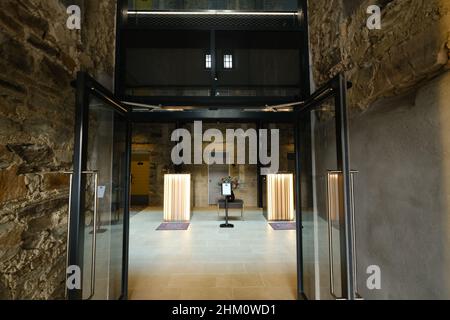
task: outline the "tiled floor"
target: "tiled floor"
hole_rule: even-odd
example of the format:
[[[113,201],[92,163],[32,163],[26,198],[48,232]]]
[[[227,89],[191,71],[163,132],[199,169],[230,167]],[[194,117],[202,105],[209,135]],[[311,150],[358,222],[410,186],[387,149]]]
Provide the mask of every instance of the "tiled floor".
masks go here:
[[[246,210],[244,221],[234,220],[235,229],[220,229],[217,214],[214,210],[195,210],[190,226],[187,231],[155,231],[163,219],[162,210],[149,208],[131,218],[130,236],[129,285],[129,298],[147,300],[167,299],[171,300],[184,299],[188,300],[205,299],[296,299],[296,270],[295,231],[276,231],[271,228],[259,210]]]

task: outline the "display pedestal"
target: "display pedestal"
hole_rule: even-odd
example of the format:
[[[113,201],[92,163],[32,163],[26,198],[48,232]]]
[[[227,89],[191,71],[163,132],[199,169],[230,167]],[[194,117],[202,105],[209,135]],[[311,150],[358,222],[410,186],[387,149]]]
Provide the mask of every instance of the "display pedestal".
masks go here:
[[[229,198],[225,197],[225,217],[226,219],[225,224],[221,224],[220,227],[221,228],[234,228],[234,225],[229,223],[228,206],[228,199]]]
[[[191,218],[191,174],[164,174],[164,222],[188,222]]]

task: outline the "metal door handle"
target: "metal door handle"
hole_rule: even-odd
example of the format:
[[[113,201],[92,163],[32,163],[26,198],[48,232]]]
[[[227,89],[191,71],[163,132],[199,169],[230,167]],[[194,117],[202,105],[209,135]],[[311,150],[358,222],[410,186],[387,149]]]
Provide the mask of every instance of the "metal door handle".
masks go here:
[[[63,172],[63,174],[68,174],[70,175],[69,184],[69,197],[68,206],[67,227],[67,235],[66,240],[67,238],[66,247],[66,271],[67,271],[69,264],[69,252],[70,230],[71,210],[72,189],[73,176],[73,172]],[[66,287],[65,293],[65,297],[67,300],[68,291]]]
[[[326,191],[327,197],[327,215],[328,225],[329,251],[329,270],[330,274],[329,278],[330,284],[330,294],[336,299],[340,299],[336,296],[335,292],[334,279],[334,263],[333,252],[332,247],[333,249],[333,243],[332,236],[333,236],[331,220],[332,219],[331,212],[331,202],[332,200],[330,194],[330,177],[334,174],[340,174],[336,172],[328,172],[327,175]]]
[[[333,244],[333,239],[332,241],[333,234],[332,230],[331,207],[332,207],[331,202],[332,200],[330,194],[330,177],[334,174],[338,175],[342,172],[334,171],[329,171],[327,175],[327,200],[328,204],[327,208],[328,226],[329,248],[330,279],[330,292],[333,297],[338,300],[343,299],[336,296],[335,292],[334,279],[334,271]],[[357,273],[357,264],[356,241],[355,218],[354,184],[354,175],[358,173],[358,171],[351,170],[350,175],[350,206],[352,225],[352,250],[354,259],[353,260],[353,279],[355,291],[354,293],[357,300],[364,300],[359,293],[357,282],[358,278]]]
[[[98,205],[98,171],[84,171],[83,174],[90,174],[94,176],[94,203],[93,226],[93,235],[92,246],[91,251],[92,249],[91,268],[91,293],[87,300],[92,299],[95,294],[95,284],[96,276],[95,278],[96,268],[96,249],[97,231],[97,227]]]
[[[355,215],[355,211],[354,188],[354,175],[358,173],[358,171],[352,171],[350,175],[350,205],[352,224],[352,242],[353,260],[354,280],[353,278],[355,291],[354,293],[357,301],[358,300],[364,300],[360,294],[359,293],[358,284],[357,279],[358,281],[357,268],[357,262],[356,239],[356,234]]]
[[[91,269],[91,295],[86,299],[91,300],[95,293],[95,277],[96,267],[95,263],[96,253],[96,240],[98,208],[97,202],[98,194],[98,171],[83,171],[82,174],[89,174],[94,175],[94,205],[93,228],[93,233]],[[70,176],[69,198],[68,219],[67,245],[68,246],[70,238],[70,229],[71,209],[72,187],[73,176],[73,172],[62,172],[65,174],[69,174]],[[67,247],[66,266],[66,271],[68,266],[69,260],[69,251]],[[66,291],[66,299],[67,297],[67,289]]]

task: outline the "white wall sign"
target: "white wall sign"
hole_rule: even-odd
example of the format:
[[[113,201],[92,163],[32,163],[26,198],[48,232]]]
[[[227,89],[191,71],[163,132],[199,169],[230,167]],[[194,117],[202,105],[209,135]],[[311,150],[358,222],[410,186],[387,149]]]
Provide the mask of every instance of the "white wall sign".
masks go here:
[[[106,186],[98,186],[98,198],[102,199],[103,197],[104,199],[106,188]]]

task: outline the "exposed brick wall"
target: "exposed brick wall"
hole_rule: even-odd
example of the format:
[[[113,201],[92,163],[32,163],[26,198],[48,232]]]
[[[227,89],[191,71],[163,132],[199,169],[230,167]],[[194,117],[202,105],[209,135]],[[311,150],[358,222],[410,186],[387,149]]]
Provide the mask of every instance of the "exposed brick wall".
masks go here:
[[[115,1],[105,0],[72,2],[82,6],[83,20],[81,32],[66,29],[66,9],[62,2],[55,0],[1,0],[0,5],[0,299],[39,299],[62,298],[64,290],[64,273],[67,223],[68,177],[57,172],[71,169],[73,148],[74,90],[70,85],[78,70],[83,69],[96,76],[113,78],[114,53]]]

